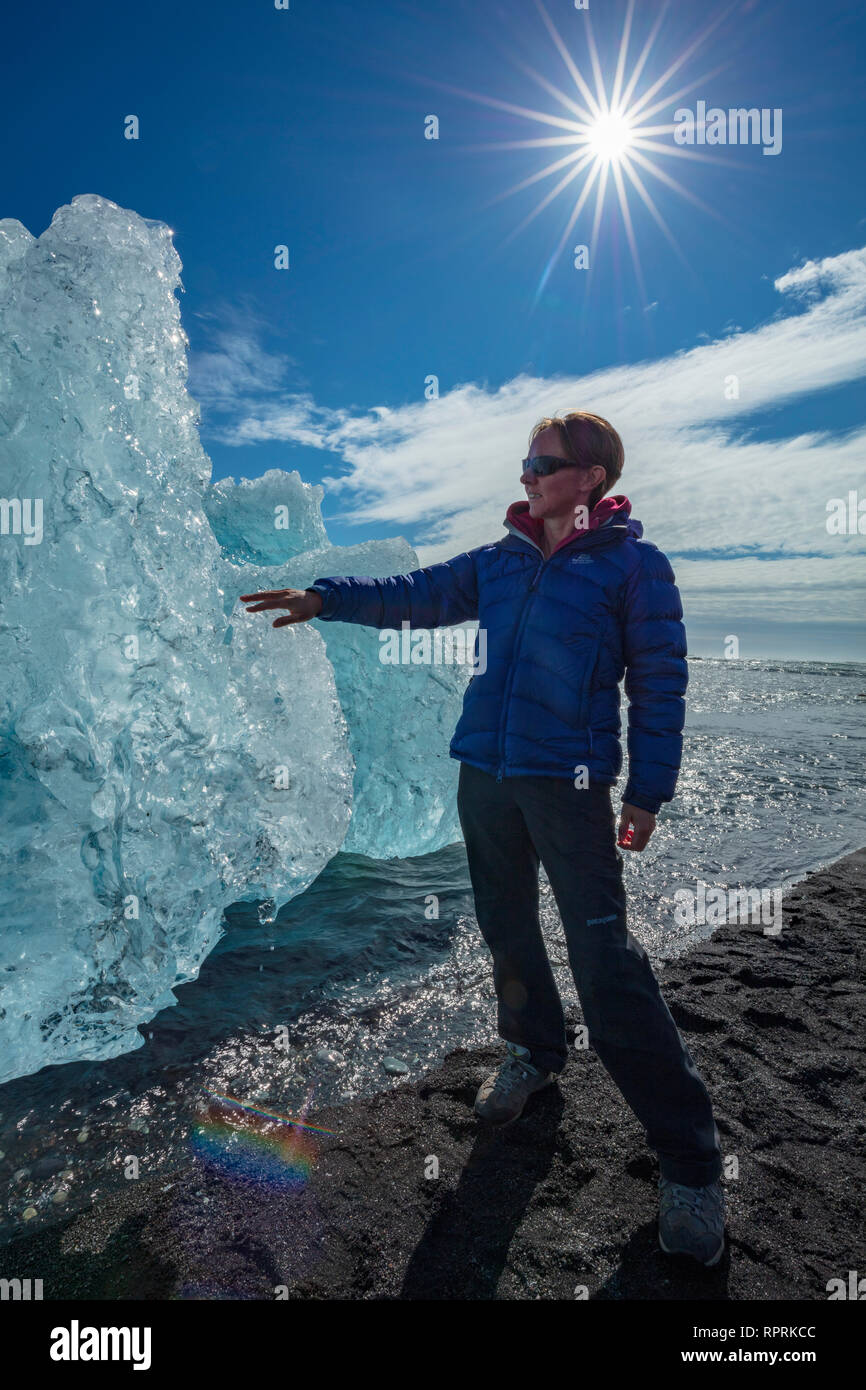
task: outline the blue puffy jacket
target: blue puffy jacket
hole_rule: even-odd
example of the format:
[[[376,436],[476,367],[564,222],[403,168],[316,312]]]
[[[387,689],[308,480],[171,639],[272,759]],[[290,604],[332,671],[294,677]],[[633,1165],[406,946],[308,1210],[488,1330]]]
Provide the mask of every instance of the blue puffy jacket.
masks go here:
[[[508,509],[505,538],[412,573],[384,578],[322,578],[309,587],[322,594],[321,620],[351,622],[399,631],[404,621],[414,628],[449,626],[475,619],[486,632],[486,668],[473,676],[464,695],[463,711],[450,746],[450,755],[498,777],[538,775],[573,778],[584,765],[591,780],[611,785],[622,767],[619,682],[624,678],[629,707],[628,730],[629,776],[622,800],[655,813],[673,796],[680,766],[688,673],[681,602],[670,563],[658,548],[642,539],[643,525],[631,516],[627,497],[606,498],[591,516],[596,528],[576,532],[546,559],[535,539],[540,524],[528,517],[528,503],[517,502]]]

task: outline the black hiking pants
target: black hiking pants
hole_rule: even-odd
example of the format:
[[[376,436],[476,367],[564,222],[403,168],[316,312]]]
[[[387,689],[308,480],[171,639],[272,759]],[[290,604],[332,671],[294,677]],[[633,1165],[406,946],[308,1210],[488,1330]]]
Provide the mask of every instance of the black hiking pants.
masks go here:
[[[539,862],[544,866],[563,924],[570,966],[579,996],[590,1043],[646,1131],[648,1143],[658,1156],[662,1176],[695,1187],[718,1179],[723,1165],[708,1091],[664,1001],[646,952],[628,930],[621,854],[618,848],[610,786],[596,784],[579,791],[568,778],[525,776],[497,778],[461,762],[457,805],[464,835],[479,927],[492,954],[500,1037],[530,1050],[533,1066],[558,1074],[568,1059],[563,1011],[542,937],[539,916]]]

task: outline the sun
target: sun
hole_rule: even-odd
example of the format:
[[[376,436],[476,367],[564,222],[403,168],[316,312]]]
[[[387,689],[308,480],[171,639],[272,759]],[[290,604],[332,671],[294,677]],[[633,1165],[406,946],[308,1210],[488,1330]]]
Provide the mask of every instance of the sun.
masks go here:
[[[682,149],[673,139],[676,128],[669,113],[684,96],[701,88],[728,66],[727,62],[671,91],[672,81],[730,12],[721,7],[654,81],[647,71],[668,4],[662,4],[634,60],[629,60],[637,0],[628,0],[614,72],[604,76],[588,13],[582,17],[579,31],[585,41],[589,69],[584,75],[555,27],[542,0],[534,2],[572,81],[573,91],[564,91],[515,55],[513,63],[560,103],[561,113],[533,109],[458,88],[445,89],[521,119],[527,119],[555,133],[466,147],[479,150],[520,150],[548,148],[557,151],[551,161],[488,201],[487,207],[552,178],[552,184],[504,239],[506,245],[563,194],[574,199],[558,242],[541,275],[533,301],[536,305],[555,266],[580,222],[586,223],[587,205],[594,196],[591,225],[582,240],[596,242],[607,199],[612,196],[618,206],[642,299],[647,301],[629,198],[638,200],[684,265],[691,270],[679,243],[661,213],[647,184],[651,179],[713,217],[719,213],[662,167],[667,159],[723,162],[716,153]]]
[[[586,144],[598,158],[606,163],[619,163],[633,140],[632,126],[624,112],[612,111],[598,116],[587,129]]]

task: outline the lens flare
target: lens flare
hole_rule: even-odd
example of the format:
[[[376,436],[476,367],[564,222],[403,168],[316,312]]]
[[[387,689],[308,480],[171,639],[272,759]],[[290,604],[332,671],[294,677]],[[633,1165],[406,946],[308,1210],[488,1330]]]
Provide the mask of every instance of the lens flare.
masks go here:
[[[290,1117],[242,1102],[228,1095],[207,1091],[210,1102],[204,1114],[193,1127],[190,1138],[192,1152],[205,1166],[235,1181],[284,1190],[298,1190],[306,1185],[318,1155],[318,1146],[313,1136],[334,1132],[323,1128],[307,1125],[303,1117],[308,1108],[312,1093],[308,1096],[299,1118]]]

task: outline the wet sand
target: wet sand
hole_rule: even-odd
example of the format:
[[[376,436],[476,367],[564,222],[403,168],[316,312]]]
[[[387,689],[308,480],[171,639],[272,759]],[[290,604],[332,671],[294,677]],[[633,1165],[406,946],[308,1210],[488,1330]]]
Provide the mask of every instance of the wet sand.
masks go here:
[[[866,849],[808,877],[785,895],[782,935],[765,937],[759,925],[731,925],[665,967],[660,979],[666,999],[712,1094],[724,1153],[737,1159],[739,1176],[726,1179],[730,1246],[713,1272],[661,1254],[655,1225],[657,1166],[641,1131],[592,1051],[574,1052],[559,1084],[534,1098],[521,1121],[498,1134],[478,1125],[470,1110],[478,1082],[501,1058],[501,1048],[455,1052],[419,1082],[397,1083],[381,1094],[307,1118],[334,1133],[315,1137],[318,1152],[306,1183],[294,1192],[232,1179],[193,1160],[169,1179],[142,1177],[57,1226],[17,1236],[0,1254],[0,1275],[42,1279],[44,1299],[274,1299],[276,1289],[291,1299],[573,1299],[580,1288],[594,1299],[827,1300],[827,1282],[863,1268],[864,1020],[863,970]]]

